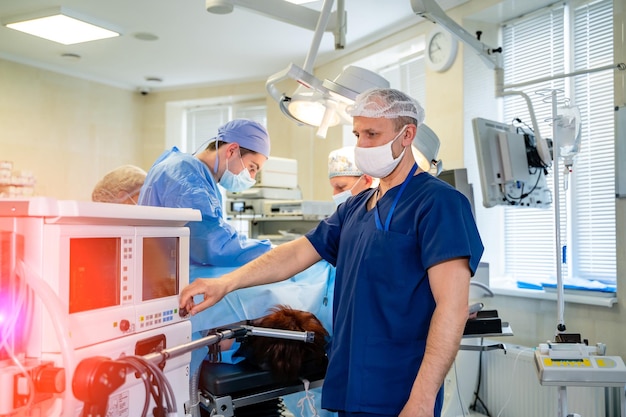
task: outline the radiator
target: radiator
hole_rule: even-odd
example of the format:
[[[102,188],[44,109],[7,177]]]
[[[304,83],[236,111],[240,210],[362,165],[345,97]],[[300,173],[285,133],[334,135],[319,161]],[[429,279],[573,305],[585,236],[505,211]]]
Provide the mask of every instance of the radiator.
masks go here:
[[[521,346],[507,346],[506,354],[501,350],[478,352],[474,353],[476,361],[482,353],[482,379],[480,389],[480,397],[492,416],[511,417],[558,417],[558,387],[540,385],[535,369],[533,349]],[[619,389],[613,388],[606,389],[602,387],[567,387],[567,412],[579,414],[583,417],[619,416]]]

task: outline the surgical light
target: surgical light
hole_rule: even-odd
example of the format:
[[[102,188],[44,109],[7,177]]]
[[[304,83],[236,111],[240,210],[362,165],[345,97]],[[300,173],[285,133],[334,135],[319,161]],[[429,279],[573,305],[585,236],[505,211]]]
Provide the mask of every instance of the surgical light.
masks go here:
[[[107,29],[103,27],[87,21],[92,19],[86,18],[75,12],[62,7],[57,7],[40,12],[8,19],[3,23],[6,27],[59,43],[69,45],[120,36],[120,32]]]
[[[333,0],[324,0],[320,13],[307,7],[278,0],[266,0],[262,2],[254,0],[204,0],[207,11],[220,14],[231,13],[234,5],[243,7],[278,20],[290,23],[305,28],[314,29],[314,34],[309,51],[302,68],[292,63],[284,70],[269,77],[266,83],[266,88],[271,97],[278,103],[281,111],[295,123],[318,127],[317,136],[325,137],[328,127],[336,125],[342,122],[347,123],[352,122],[345,112],[345,107],[353,101],[357,94],[371,87],[388,87],[389,83],[383,78],[362,68],[350,67],[333,81],[327,80],[323,81],[313,76],[313,65],[324,31],[333,31],[336,50],[344,47],[346,14],[343,0],[337,0],[337,11],[332,13]],[[299,84],[291,94],[282,93],[276,85],[286,80],[295,80]],[[332,14],[334,18],[332,25],[327,25]]]
[[[440,141],[437,135],[426,125],[422,123],[418,128],[416,135],[414,139],[412,149],[414,157],[419,167],[424,171],[429,172],[431,167],[436,169],[434,173],[437,177],[443,169],[443,165],[442,161],[436,159],[440,148]]]
[[[345,111],[347,105],[352,104],[358,94],[370,88],[377,87],[387,88],[390,84],[386,79],[371,71],[359,67],[349,66],[338,76],[332,81],[327,79],[321,82],[317,79],[308,87],[302,82],[291,96],[283,96],[278,100],[284,113],[291,119],[299,123],[315,127],[324,126],[334,126],[340,123],[351,123],[352,119]]]
[[[365,74],[368,70],[351,68],[345,76],[340,76],[333,81],[326,80],[327,87],[324,82],[313,75],[313,64],[317,54],[321,40],[331,14],[333,0],[325,0],[316,25],[312,43],[302,68],[292,63],[284,70],[270,76],[266,83],[266,88],[271,97],[278,103],[281,110],[286,116],[297,123],[319,127],[317,137],[325,137],[328,127],[350,120],[345,114],[345,101],[349,102],[355,98],[357,94],[371,87],[382,86],[369,80],[384,81],[385,86],[390,85],[383,77],[369,75],[364,77],[358,74]],[[286,80],[295,80],[299,84],[293,94],[287,94],[280,91],[276,85]],[[338,23],[345,19],[345,14],[341,12],[337,14]],[[343,0],[339,0],[338,9],[343,10]],[[344,78],[348,81],[348,86],[340,84]]]
[[[352,123],[352,118],[346,112],[347,105],[353,104],[358,94],[375,87],[380,88],[389,88],[390,84],[388,80],[376,73],[360,67],[353,66],[349,66],[332,81],[327,79],[323,81],[322,86],[327,89],[329,95],[337,101],[337,106],[336,111],[344,123]]]
[[[303,86],[299,86],[294,93],[286,103],[286,108],[283,112],[294,121],[311,126],[319,126],[322,122],[326,108],[322,94],[316,91]],[[340,122],[337,115],[329,122],[335,125]]]
[[[358,94],[372,87],[378,87],[385,88],[389,87],[389,83],[386,79],[374,72],[355,66],[349,66],[339,75],[332,81],[327,79],[323,81],[322,85],[327,88],[329,92],[332,96],[341,100],[353,102]]]
[[[320,128],[316,134],[320,137],[325,137],[328,127],[343,123],[348,124],[352,122],[352,118],[346,114],[346,107],[354,102],[357,95],[371,88],[387,88],[391,85],[385,78],[369,70],[354,66],[349,66],[333,80],[326,79],[322,81],[292,63],[287,69],[270,77],[266,84],[269,94],[278,102],[282,112],[289,118],[297,123]],[[294,79],[300,83],[292,95],[287,95],[278,91],[276,84],[289,78]]]

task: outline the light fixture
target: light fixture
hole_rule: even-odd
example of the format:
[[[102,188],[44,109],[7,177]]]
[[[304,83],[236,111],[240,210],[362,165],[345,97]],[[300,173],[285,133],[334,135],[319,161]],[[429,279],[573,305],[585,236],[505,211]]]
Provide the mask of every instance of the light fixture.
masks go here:
[[[327,108],[326,99],[322,93],[318,91],[300,85],[291,96],[289,100],[285,102],[287,115],[298,123],[313,126],[321,126]],[[331,126],[339,123],[339,117],[335,114],[329,122]]]
[[[426,125],[422,123],[418,128],[416,135],[413,142],[412,149],[414,157],[418,165],[422,170],[427,172],[431,171],[431,168],[435,168],[433,174],[437,177],[443,169],[443,162],[436,159],[440,148],[440,141],[437,135]]]
[[[61,54],[61,56],[64,60],[69,61],[79,61],[81,58],[82,57],[78,54],[72,53],[65,53]]]
[[[62,7],[58,7],[27,15],[17,16],[12,18],[6,19],[3,23],[6,27],[66,45],[74,44],[119,36],[121,33],[87,22],[92,19],[86,18],[75,12]]]
[[[209,13],[218,14],[228,14],[234,11],[235,6],[276,20],[314,31],[318,30],[319,23],[330,15],[334,15],[330,24],[323,23],[321,30],[334,33],[336,49],[343,49],[345,45],[346,24],[347,16],[345,9],[345,0],[337,0],[337,6],[336,11],[332,12],[328,8],[328,13],[324,12],[327,4],[333,5],[334,0],[325,0],[321,12],[302,4],[311,2],[314,0],[205,0],[205,8]]]
[[[377,87],[389,87],[389,82],[381,76],[366,69],[352,66],[347,68],[335,79],[322,81],[313,75],[313,63],[317,54],[323,33],[326,30],[334,0],[325,0],[316,23],[314,36],[303,69],[292,63],[284,70],[270,76],[266,83],[266,88],[271,97],[277,101],[282,112],[290,119],[298,124],[319,127],[316,133],[317,137],[325,137],[329,127],[342,123],[351,123],[352,119],[345,113],[346,106],[352,103],[358,94],[370,88]],[[292,94],[282,93],[276,85],[288,79],[295,80],[299,84]],[[337,27],[345,27],[344,0],[338,0]],[[233,0],[239,5],[247,0]],[[337,40],[338,33],[334,33]]]
[[[353,104],[357,95],[371,88],[390,88],[390,82],[375,72],[356,66],[349,66],[333,80],[325,79],[322,84],[328,91],[331,97],[335,99],[338,103],[336,111],[344,123],[352,123],[352,118],[346,112],[347,105]]]
[[[319,92],[322,88],[322,82],[311,74],[298,66],[292,63],[286,69],[275,74],[269,77],[266,83],[266,88],[271,97],[277,102],[283,114],[298,124],[307,124],[306,119],[314,120],[314,116],[305,117],[301,120],[296,117],[289,108],[289,105],[300,99],[310,102],[321,98]],[[294,93],[290,96],[281,93],[276,84],[288,79],[295,80],[300,84]],[[292,105],[292,109],[296,109],[298,105]]]
[[[218,14],[227,14],[231,13],[234,9],[234,5],[232,1],[228,0],[206,0],[205,2],[206,10],[211,13]]]
[[[282,112],[289,118],[299,124],[318,127],[317,136],[325,137],[329,127],[334,126],[340,123],[350,124],[353,120],[346,112],[347,106],[353,103],[357,95],[372,87],[387,88],[391,85],[385,78],[369,70],[354,66],[349,66],[338,76],[333,80],[320,80],[296,66],[292,64],[287,70],[276,74],[268,79],[266,86],[271,96],[277,101]],[[275,84],[288,78],[293,78],[300,83],[292,95],[280,94]]]
[[[353,102],[358,94],[374,86],[385,88],[389,88],[389,82],[383,77],[376,73],[360,67],[352,66],[348,66],[345,70],[332,81],[327,79],[323,81],[323,86],[328,89],[331,95],[341,100],[349,100]]]
[[[266,83],[266,88],[271,97],[277,101],[282,112],[289,118],[299,124],[304,124],[312,126],[321,126],[318,132],[318,136],[325,137],[327,128],[340,122],[337,100],[330,95],[330,90],[322,85],[322,81],[313,76],[313,63],[317,54],[322,37],[325,31],[332,31],[335,37],[335,49],[343,49],[345,42],[346,14],[344,5],[346,0],[337,0],[337,12],[332,12],[334,0],[324,0],[321,11],[317,12],[311,8],[300,5],[301,1],[267,0],[262,1],[254,0],[205,0],[206,10],[211,13],[224,14],[232,12],[235,5],[270,17],[285,22],[301,27],[314,30],[313,39],[303,67],[291,64],[284,70],[269,77]],[[289,79],[299,82],[293,94],[288,95],[280,92],[276,84]],[[335,17],[334,24],[329,27],[328,23],[331,15]]]

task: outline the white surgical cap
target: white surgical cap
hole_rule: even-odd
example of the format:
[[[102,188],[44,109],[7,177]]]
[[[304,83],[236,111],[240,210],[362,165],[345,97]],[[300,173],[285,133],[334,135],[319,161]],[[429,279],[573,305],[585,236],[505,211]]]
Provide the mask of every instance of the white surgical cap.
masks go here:
[[[128,197],[133,195],[139,192],[145,180],[147,173],[142,169],[133,165],[123,165],[109,172],[97,183],[92,192],[92,201],[101,202],[120,203]],[[118,194],[122,192],[122,197]]]
[[[347,108],[347,113],[353,117],[358,116],[370,118],[386,118],[393,119],[401,117],[410,117],[416,120],[417,125],[421,125],[425,117],[425,111],[417,101],[399,90],[392,89],[374,88],[366,91],[360,94],[356,97],[355,103]]]
[[[357,168],[355,163],[354,150],[354,146],[347,146],[330,152],[328,160],[328,173],[329,179],[338,176],[355,176],[359,177],[364,174]]]

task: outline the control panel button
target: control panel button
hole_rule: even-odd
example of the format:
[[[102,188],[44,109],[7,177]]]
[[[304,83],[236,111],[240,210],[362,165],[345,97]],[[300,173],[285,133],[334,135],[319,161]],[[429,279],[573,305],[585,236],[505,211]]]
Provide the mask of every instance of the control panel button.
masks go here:
[[[130,323],[128,320],[124,319],[120,321],[120,330],[123,332],[127,332],[130,328]]]

